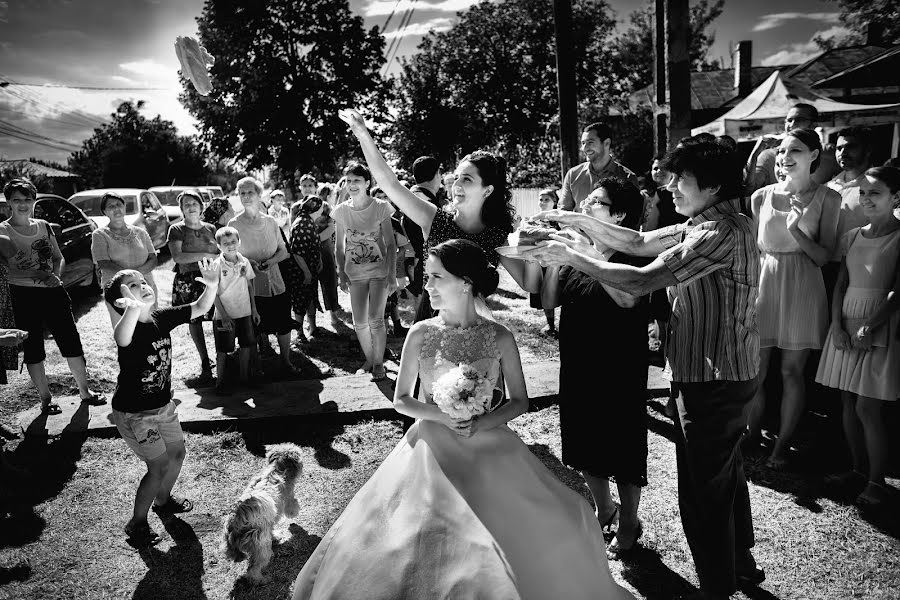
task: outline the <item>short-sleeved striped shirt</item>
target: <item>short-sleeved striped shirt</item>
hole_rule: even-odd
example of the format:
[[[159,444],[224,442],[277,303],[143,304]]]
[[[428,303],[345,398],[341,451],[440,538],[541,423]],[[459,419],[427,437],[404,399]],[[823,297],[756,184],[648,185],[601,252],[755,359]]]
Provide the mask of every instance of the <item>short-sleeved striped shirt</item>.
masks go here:
[[[680,283],[667,289],[672,308],[670,323],[671,332],[667,351],[675,382],[699,382],[719,380],[742,381],[756,378],[759,367],[759,336],[756,309],[760,268],[759,254],[751,220],[740,212],[740,200],[733,199],[718,202],[685,223],[668,227],[657,232],[660,240],[667,248],[660,256]]]

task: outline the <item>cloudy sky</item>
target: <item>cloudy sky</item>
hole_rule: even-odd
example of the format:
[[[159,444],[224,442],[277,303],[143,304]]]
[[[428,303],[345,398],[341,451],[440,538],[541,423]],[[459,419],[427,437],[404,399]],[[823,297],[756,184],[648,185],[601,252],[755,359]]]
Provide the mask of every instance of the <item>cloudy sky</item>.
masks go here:
[[[196,35],[196,19],[202,8],[203,0],[0,0],[0,83],[12,82],[0,90],[0,158],[13,159],[33,156],[62,162],[124,99],[145,100],[147,117],[159,115],[174,122],[182,134],[196,133],[192,117],[178,104],[177,59],[172,45],[177,35]],[[820,0],[726,0],[724,13],[714,25],[717,35],[711,56],[723,58],[725,66],[730,66],[730,47],[739,40],[753,40],[754,64],[797,64],[818,53],[811,39],[817,32],[830,36],[843,33],[834,4]],[[351,11],[364,16],[366,27],[383,26],[390,13],[394,12],[386,31],[386,51],[394,44],[397,57],[413,53],[422,37],[430,31],[450,29],[457,15],[477,0],[350,0]],[[622,22],[639,2],[623,0],[608,0]],[[398,29],[408,8],[415,7],[406,29]],[[391,72],[397,72],[397,61],[391,63]]]

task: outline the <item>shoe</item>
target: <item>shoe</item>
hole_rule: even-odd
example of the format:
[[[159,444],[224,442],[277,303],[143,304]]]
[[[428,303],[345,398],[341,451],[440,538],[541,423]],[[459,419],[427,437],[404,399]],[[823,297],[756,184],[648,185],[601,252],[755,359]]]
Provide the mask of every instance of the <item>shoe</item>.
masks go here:
[[[857,496],[854,503],[862,510],[874,510],[879,509],[886,505],[890,498],[891,491],[887,486],[871,481],[869,481],[862,493]]]
[[[613,560],[625,558],[634,552],[643,533],[643,528],[642,524],[639,520],[634,540],[629,548],[623,548],[619,543],[618,534],[621,529],[617,530],[616,535],[610,543],[607,549],[607,558]]]
[[[202,366],[200,374],[198,379],[202,382],[206,382],[210,381],[214,379],[214,377],[211,365],[207,364],[208,365]]]
[[[765,572],[760,568],[754,565],[750,570],[736,570],[735,574],[738,587],[755,587],[762,583],[765,579]]]
[[[62,409],[55,402],[49,401],[41,406],[41,415],[58,415],[62,413]]]
[[[94,393],[92,393],[87,398],[81,398],[81,402],[90,406],[100,406],[108,404],[106,400],[102,395]]]
[[[170,496],[166,503],[161,505],[153,504],[152,506],[152,510],[159,515],[170,515],[189,512],[193,509],[194,505],[188,498],[177,498]]]
[[[826,475],[823,479],[824,484],[831,487],[845,488],[865,485],[867,478],[863,473],[855,470],[845,471],[845,472]]]
[[[558,334],[556,328],[547,325],[542,328],[540,333],[549,337],[556,338]]]
[[[613,535],[612,526],[619,521],[620,503],[614,503],[614,510],[611,514],[606,521],[600,523],[604,536],[609,536]],[[599,515],[597,515],[598,521],[599,519]]]
[[[374,365],[372,372],[372,381],[378,382],[383,381],[387,378],[385,369],[383,365]]]
[[[770,456],[770,458],[766,461],[765,465],[768,469],[779,472],[783,472],[787,471],[789,466],[789,462],[787,458],[785,458]]]
[[[126,535],[126,541],[132,546],[136,548],[142,548],[158,544],[162,539],[159,535],[150,528],[149,524],[146,521],[138,525],[130,527],[126,525],[124,530]]]

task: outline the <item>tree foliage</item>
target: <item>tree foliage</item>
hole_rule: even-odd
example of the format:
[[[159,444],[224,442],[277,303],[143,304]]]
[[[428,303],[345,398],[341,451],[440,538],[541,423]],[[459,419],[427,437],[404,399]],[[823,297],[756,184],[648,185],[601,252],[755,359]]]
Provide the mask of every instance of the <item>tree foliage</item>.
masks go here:
[[[847,36],[842,38],[815,36],[814,40],[824,51],[838,46],[846,46],[865,43],[867,27],[872,24],[882,27],[882,39],[885,46],[900,43],[900,3],[896,0],[827,0],[833,4],[839,4],[841,24],[851,32]]]
[[[82,149],[73,153],[68,160],[68,170],[82,177],[85,185],[91,187],[148,187],[158,185],[169,185],[174,179],[177,183],[202,185],[206,183],[207,170],[205,155],[200,146],[191,138],[178,135],[173,123],[158,117],[149,120],[138,112],[143,103],[124,102],[112,116],[112,121],[96,129],[94,135],[83,142]]]
[[[184,90],[180,100],[199,121],[203,138],[218,155],[246,162],[249,169],[275,164],[282,168],[331,174],[350,146],[346,127],[336,116],[338,108],[360,104],[379,106],[384,87],[378,72],[383,63],[383,39],[376,29],[364,32],[362,19],[351,14],[346,0],[207,0],[198,21],[200,42],[216,59],[210,70],[213,90],[209,96],[200,96],[186,79],[182,78]]]
[[[653,36],[655,12],[652,3],[642,9],[633,11],[629,17],[629,26],[615,41],[615,53],[621,65],[620,75],[627,78],[629,89],[634,90],[642,88],[653,83],[653,57],[654,53]],[[690,7],[690,15],[689,52],[692,70],[705,70],[721,68],[717,60],[709,60],[708,52],[715,40],[715,32],[709,29],[712,24],[722,13],[724,6],[724,0],[699,0]]]
[[[460,14],[458,23],[449,31],[429,34],[419,46],[419,52],[404,63],[398,86],[397,117],[391,129],[395,148],[405,166],[421,154],[433,154],[445,163],[452,163],[463,154],[477,148],[496,149],[512,157],[518,146],[527,147],[551,128],[558,110],[552,3],[541,0],[507,0],[499,3],[483,2]],[[579,95],[591,93],[597,74],[611,71],[604,42],[610,38],[615,22],[608,5],[603,0],[575,0],[573,7],[573,26],[570,36],[577,68],[576,83]]]

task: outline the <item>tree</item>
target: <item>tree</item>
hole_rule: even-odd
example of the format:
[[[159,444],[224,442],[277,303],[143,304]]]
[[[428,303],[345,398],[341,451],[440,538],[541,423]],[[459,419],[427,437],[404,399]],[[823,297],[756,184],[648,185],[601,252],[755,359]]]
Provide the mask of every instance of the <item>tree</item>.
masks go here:
[[[485,1],[458,15],[460,20],[447,32],[428,34],[421,43],[417,54],[404,63],[397,89],[397,116],[390,131],[402,165],[409,165],[420,154],[433,154],[446,164],[454,162],[462,154],[478,148],[496,149],[511,159],[521,154],[528,155],[527,148],[536,146],[547,133],[558,110],[552,4],[543,0],[508,0],[498,3]],[[576,83],[579,94],[588,94],[597,74],[610,72],[612,68],[607,45],[615,26],[614,15],[603,0],[575,0],[573,8],[573,30],[569,33],[577,64]],[[518,168],[511,160],[511,171],[526,173],[534,171],[525,164]]]
[[[865,43],[867,30],[870,24],[881,28],[882,43],[886,46],[900,43],[900,4],[895,0],[827,0],[834,4],[838,4],[840,8],[840,23],[851,32],[846,37],[838,38],[832,37],[824,38],[820,35],[814,36],[814,40],[824,51],[838,46],[847,46]]]
[[[84,184],[90,187],[146,187],[171,184],[173,180],[182,184],[205,184],[208,172],[204,153],[193,139],[178,135],[173,123],[158,116],[153,119],[147,119],[138,112],[143,103],[124,102],[112,116],[112,121],[96,129],[94,135],[83,142],[82,149],[73,153],[68,160],[68,170],[82,177]]]
[[[208,97],[200,96],[186,79],[181,78],[185,90],[179,99],[199,121],[203,138],[218,155],[244,161],[251,170],[274,163],[286,170],[298,169],[331,175],[350,147],[346,127],[336,116],[338,108],[358,105],[379,106],[385,86],[378,73],[383,63],[383,39],[376,29],[364,31],[361,17],[351,15],[347,0],[206,0],[198,23],[200,42],[216,60],[209,70],[214,89]]]
[[[655,14],[654,7],[651,5],[632,12],[629,17],[630,26],[616,39],[615,48],[618,63],[621,69],[618,75],[626,78],[628,91],[640,89],[653,83],[653,57],[654,53],[653,36]],[[692,70],[707,70],[721,68],[717,60],[708,60],[708,52],[715,40],[715,32],[709,30],[710,25],[722,14],[725,0],[700,0],[690,7],[690,46],[689,51]]]

